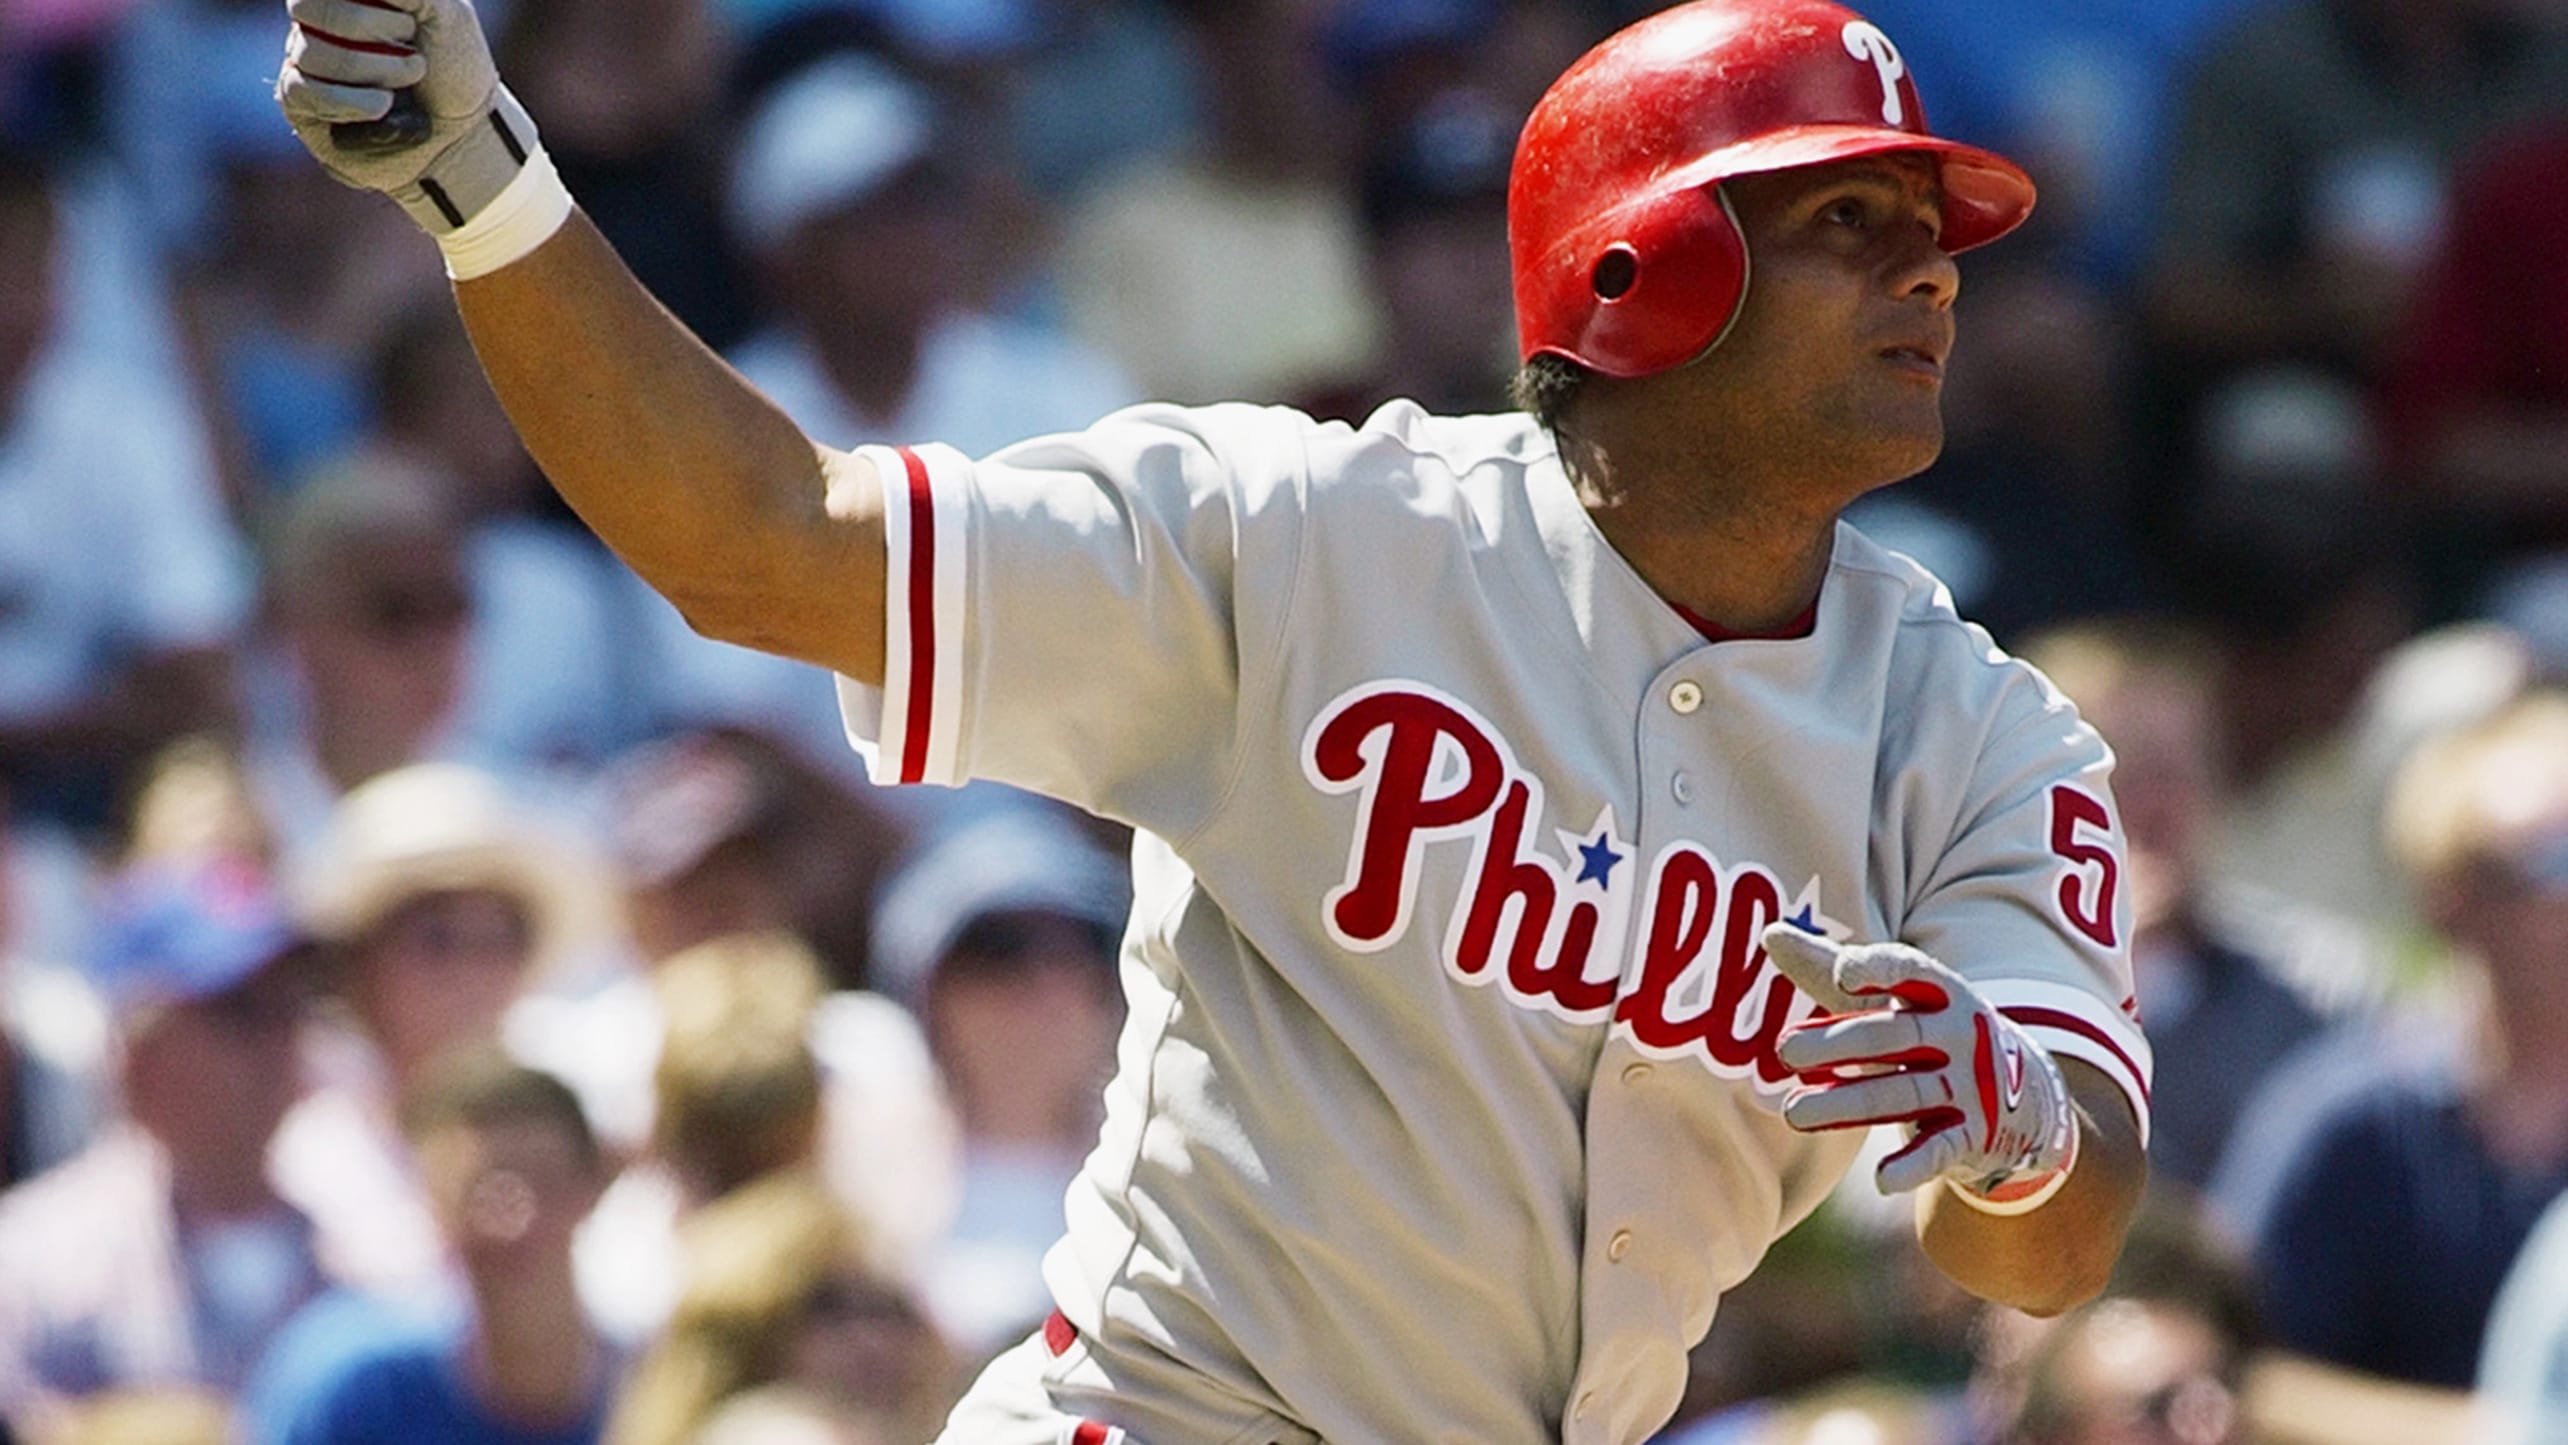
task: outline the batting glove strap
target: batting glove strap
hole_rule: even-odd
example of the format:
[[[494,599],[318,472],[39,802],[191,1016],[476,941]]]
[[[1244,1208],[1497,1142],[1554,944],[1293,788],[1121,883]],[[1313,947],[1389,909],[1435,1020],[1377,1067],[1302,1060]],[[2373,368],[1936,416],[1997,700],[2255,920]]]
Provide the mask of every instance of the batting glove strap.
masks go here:
[[[495,271],[525,256],[552,236],[570,216],[574,203],[547,154],[538,148],[498,194],[460,227],[437,237],[451,279],[462,282]]]
[[[388,192],[422,229],[442,240],[477,220],[524,174],[533,159],[543,154],[532,121],[503,86],[495,92],[493,105],[478,122],[465,128],[413,181]]]
[[[2075,1166],[2077,1151],[2077,1133],[2072,1127],[2068,1160],[2046,1174],[2006,1177],[1976,1187],[1948,1178],[1945,1182],[1950,1191],[1963,1203],[1980,1212],[2002,1216],[2027,1214],[2045,1205],[2062,1190]]]

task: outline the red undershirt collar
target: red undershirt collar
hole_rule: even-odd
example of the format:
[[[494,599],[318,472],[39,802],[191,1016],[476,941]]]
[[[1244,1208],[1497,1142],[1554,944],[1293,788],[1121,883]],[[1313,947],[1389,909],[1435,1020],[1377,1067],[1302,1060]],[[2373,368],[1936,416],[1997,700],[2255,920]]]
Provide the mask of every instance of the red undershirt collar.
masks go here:
[[[1679,604],[1670,604],[1681,618],[1709,641],[1716,643],[1732,641],[1757,640],[1775,641],[1800,639],[1810,636],[1815,629],[1818,602],[1815,596],[1809,606],[1776,629],[1765,631],[1746,631],[1729,628],[1699,615]]]

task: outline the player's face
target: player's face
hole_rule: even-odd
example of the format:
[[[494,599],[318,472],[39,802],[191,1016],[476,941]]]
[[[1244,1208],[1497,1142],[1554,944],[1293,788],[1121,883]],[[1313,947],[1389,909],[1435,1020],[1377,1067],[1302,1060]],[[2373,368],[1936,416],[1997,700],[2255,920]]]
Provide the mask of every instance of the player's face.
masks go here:
[[[1935,168],[1923,156],[1889,155],[1745,177],[1725,183],[1747,241],[1751,275],[1740,315],[1730,332],[1693,372],[1721,426],[1744,427],[1781,455],[1806,457],[1820,473],[1863,489],[1913,474],[1931,463],[1942,445],[1941,389],[1953,337],[1958,268],[1940,246],[1941,206]]]

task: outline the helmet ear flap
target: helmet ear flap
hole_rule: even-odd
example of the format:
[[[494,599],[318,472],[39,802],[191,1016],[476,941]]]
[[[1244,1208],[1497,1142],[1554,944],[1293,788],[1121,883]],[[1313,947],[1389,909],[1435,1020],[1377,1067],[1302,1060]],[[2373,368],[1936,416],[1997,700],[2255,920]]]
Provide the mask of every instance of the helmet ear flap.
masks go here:
[[[1576,361],[1612,376],[1637,377],[1685,364],[1709,349],[1729,327],[1743,296],[1747,269],[1744,241],[1726,199],[1715,186],[1677,188],[1619,209],[1579,238],[1588,314]]]

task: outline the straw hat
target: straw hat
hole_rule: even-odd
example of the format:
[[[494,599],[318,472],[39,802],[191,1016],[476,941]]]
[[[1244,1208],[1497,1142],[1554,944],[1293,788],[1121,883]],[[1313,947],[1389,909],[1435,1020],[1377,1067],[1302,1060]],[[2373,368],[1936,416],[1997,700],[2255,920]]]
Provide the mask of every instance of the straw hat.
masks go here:
[[[405,901],[433,892],[488,889],[518,898],[526,910],[534,939],[534,971],[541,972],[604,931],[611,909],[600,865],[582,839],[535,816],[512,799],[492,775],[462,764],[425,762],[384,773],[352,790],[339,802],[323,834],[296,871],[296,906],[307,927],[325,939],[343,943],[363,937]]]

